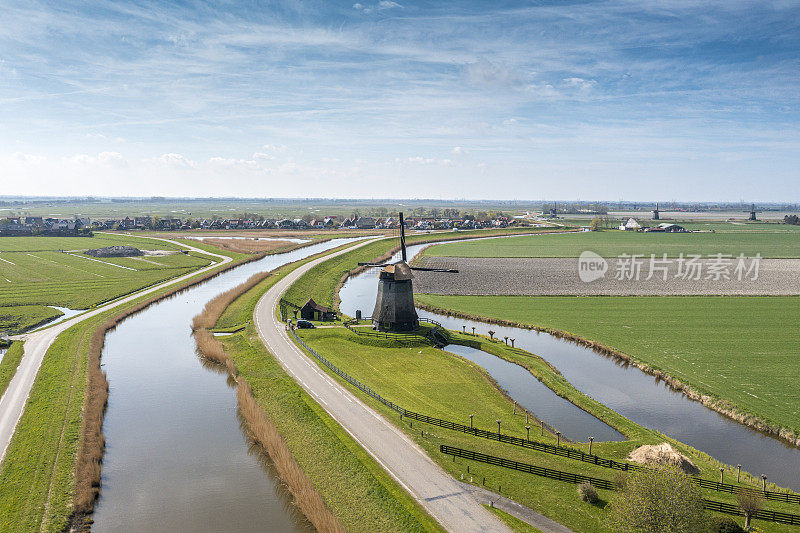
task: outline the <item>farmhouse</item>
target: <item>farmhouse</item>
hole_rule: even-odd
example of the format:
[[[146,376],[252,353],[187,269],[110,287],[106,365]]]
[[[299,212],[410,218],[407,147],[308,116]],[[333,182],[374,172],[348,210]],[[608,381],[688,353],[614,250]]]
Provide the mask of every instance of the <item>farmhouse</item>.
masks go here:
[[[327,321],[334,321],[337,317],[336,312],[329,308],[318,304],[311,299],[309,299],[302,307],[300,310],[300,314],[301,318],[306,320]]]
[[[650,232],[688,232],[685,228],[676,224],[668,223],[660,223],[658,226],[650,228],[646,228],[645,231]]]
[[[625,223],[619,226],[619,229],[625,231],[638,231],[641,229],[641,225],[633,218],[629,218]]]

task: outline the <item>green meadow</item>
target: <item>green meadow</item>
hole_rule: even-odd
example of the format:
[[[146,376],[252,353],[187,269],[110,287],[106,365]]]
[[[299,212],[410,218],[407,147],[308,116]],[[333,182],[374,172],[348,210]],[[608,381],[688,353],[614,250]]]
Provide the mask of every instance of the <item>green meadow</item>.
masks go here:
[[[84,255],[80,250],[90,248],[127,244],[146,250],[158,250],[165,253],[178,251],[180,247],[169,242],[118,235],[98,234],[92,237],[0,237],[0,292],[0,330],[19,332],[36,325],[46,318],[61,315],[57,311],[45,306],[56,306],[74,309],[85,309],[201,268],[217,261],[209,256],[193,252],[188,254],[176,253],[135,257],[97,258]]]
[[[539,236],[523,236],[485,241],[469,241],[445,244],[428,248],[425,252],[426,256],[487,258],[498,257],[522,258],[529,257],[578,257],[583,251],[590,250],[604,257],[616,257],[622,254],[638,254],[677,257],[680,253],[701,255],[722,254],[753,256],[760,253],[763,258],[800,258],[800,233],[794,232],[783,233],[748,231],[725,233],[651,233],[611,230],[607,231]]]

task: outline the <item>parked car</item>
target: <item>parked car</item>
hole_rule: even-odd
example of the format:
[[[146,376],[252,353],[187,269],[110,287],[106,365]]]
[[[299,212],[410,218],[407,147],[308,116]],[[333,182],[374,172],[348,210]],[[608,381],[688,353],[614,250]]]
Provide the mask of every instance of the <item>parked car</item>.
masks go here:
[[[299,319],[297,322],[297,328],[302,329],[314,329],[315,327],[313,323],[307,320]]]

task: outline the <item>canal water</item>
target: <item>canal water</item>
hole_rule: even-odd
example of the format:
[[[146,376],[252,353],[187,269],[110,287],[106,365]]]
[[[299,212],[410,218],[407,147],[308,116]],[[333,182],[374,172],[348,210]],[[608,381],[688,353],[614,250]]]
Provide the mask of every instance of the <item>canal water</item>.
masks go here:
[[[96,532],[184,532],[313,531],[309,523],[296,512],[269,463],[246,439],[240,427],[235,392],[224,375],[205,368],[197,356],[190,328],[191,320],[211,298],[243,282],[254,273],[271,270],[285,264],[358,239],[338,239],[283,254],[270,255],[261,260],[243,265],[154,305],[124,321],[107,335],[102,361],[110,383],[109,403],[104,422],[107,447],[104,460],[101,497],[96,508],[92,530]]]
[[[486,334],[491,328],[499,338],[507,336],[515,339],[515,345],[540,356],[552,364],[578,389],[614,410],[643,426],[662,432],[731,465],[741,464],[742,468],[756,475],[766,474],[769,481],[800,491],[800,450],[769,436],[740,424],[670,389],[664,382],[584,346],[544,333],[455,318],[418,309],[419,316],[441,322],[446,328],[461,331],[464,325],[469,332],[474,325],[476,333]],[[365,317],[372,313],[377,289],[377,270],[372,269],[350,278],[340,292],[341,310],[352,317],[359,308]],[[548,410],[547,402],[540,402],[538,407],[525,405],[538,417],[558,429],[569,427],[576,440],[584,441],[597,430],[590,426],[574,428],[574,419],[567,419],[558,411]],[[502,386],[509,391],[528,388],[529,379],[519,375],[507,378],[514,383]],[[427,245],[408,246],[408,255],[411,259]],[[486,370],[494,376],[495,366],[490,364]]]

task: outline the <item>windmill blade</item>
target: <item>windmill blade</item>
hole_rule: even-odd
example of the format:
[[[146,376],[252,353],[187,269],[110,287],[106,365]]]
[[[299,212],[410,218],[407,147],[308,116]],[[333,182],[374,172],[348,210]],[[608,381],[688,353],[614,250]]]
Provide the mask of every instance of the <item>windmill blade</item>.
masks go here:
[[[458,269],[438,268],[415,267],[408,267],[412,270],[419,271],[454,273],[458,273],[459,271]]]
[[[391,263],[375,263],[363,262],[359,262],[358,264],[359,266],[378,267],[384,267],[390,264]]]

